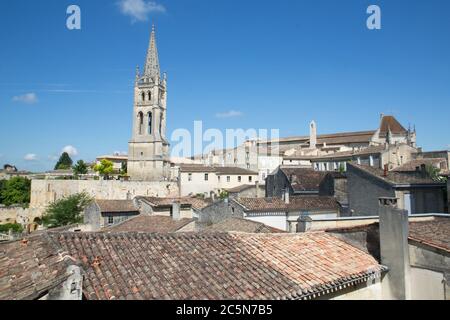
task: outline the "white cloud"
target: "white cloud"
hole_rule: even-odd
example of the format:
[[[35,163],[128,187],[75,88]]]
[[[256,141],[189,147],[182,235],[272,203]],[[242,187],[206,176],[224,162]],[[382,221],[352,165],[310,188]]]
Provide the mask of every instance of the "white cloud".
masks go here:
[[[15,102],[18,102],[28,104],[34,104],[38,102],[38,98],[36,94],[34,93],[27,93],[22,95],[16,96],[15,96],[11,99]]]
[[[61,153],[67,152],[69,155],[69,156],[73,157],[78,155],[78,151],[75,147],[71,145],[69,145],[65,146],[62,150]]]
[[[243,113],[239,111],[232,110],[222,113],[217,113],[216,116],[218,118],[224,118],[239,117],[243,115]]]
[[[34,161],[38,160],[37,156],[36,154],[28,153],[30,154],[26,154],[24,158],[24,160],[29,161]]]
[[[118,3],[120,9],[123,14],[131,17],[133,22],[140,21],[147,21],[149,13],[162,13],[167,11],[164,6],[153,1],[135,0],[120,0]]]

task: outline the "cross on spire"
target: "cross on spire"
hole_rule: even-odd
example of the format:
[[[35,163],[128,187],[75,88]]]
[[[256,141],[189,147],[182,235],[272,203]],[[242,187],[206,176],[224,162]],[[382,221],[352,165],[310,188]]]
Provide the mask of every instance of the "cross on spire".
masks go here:
[[[152,79],[156,82],[160,77],[160,70],[158,54],[156,42],[155,29],[155,27],[153,23],[150,39],[146,60],[144,72],[144,76]]]

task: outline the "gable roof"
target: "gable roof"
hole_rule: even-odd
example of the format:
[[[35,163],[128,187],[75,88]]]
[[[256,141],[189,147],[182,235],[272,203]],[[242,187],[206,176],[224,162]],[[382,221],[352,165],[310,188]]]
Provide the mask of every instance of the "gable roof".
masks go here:
[[[334,197],[316,196],[293,196],[287,205],[284,200],[280,198],[240,198],[230,200],[237,203],[243,207],[245,211],[252,212],[268,212],[272,211],[276,212],[283,211],[281,212],[298,211],[326,211],[330,210],[335,211],[339,211],[339,205]]]
[[[191,206],[194,210],[200,210],[207,206],[211,204],[211,200],[207,199],[204,199],[196,197],[138,197],[138,199],[142,199],[151,205],[157,208],[162,207],[171,207],[174,202],[177,202],[181,205],[187,205]]]
[[[382,118],[379,130],[380,130],[380,136],[386,136],[386,135],[389,130],[394,134],[403,134],[407,133],[407,131],[397,120],[394,116],[390,116],[384,115]]]
[[[424,159],[418,159],[412,160],[394,169],[393,170],[393,171],[400,172],[414,172],[419,166],[419,168],[423,165],[428,165],[437,166],[439,167],[442,163],[446,168],[447,166],[447,162],[445,158],[426,158]]]
[[[65,281],[68,277],[66,261],[68,257],[64,257],[59,249],[53,246],[47,234],[40,235],[17,241],[0,243],[0,300],[29,300],[36,299],[45,294],[51,289]]]
[[[216,169],[216,173],[219,175],[240,175],[238,174],[245,175],[255,175],[259,174],[257,172],[242,168],[236,167],[215,167]]]
[[[444,186],[444,183],[434,181],[430,178],[419,173],[408,173],[392,171],[388,171],[384,176],[384,170],[377,168],[368,166],[360,165],[353,163],[348,163],[347,168],[354,168],[367,174],[377,178],[393,186],[398,186],[405,185],[403,186],[418,185],[440,185]]]
[[[379,276],[386,268],[378,264],[372,256],[324,232],[300,234],[188,233],[184,234],[92,233],[54,233],[50,234],[54,242],[78,260],[84,271],[83,291],[88,300],[106,299],[185,299],[189,300],[208,299],[222,300],[227,299],[239,300],[244,299],[298,299],[321,295],[342,289],[348,285]]]
[[[101,212],[112,212],[110,213],[117,212],[139,212],[139,210],[134,204],[133,200],[95,200],[95,202],[98,206],[99,207]]]
[[[184,218],[185,219],[175,220],[171,216],[149,215],[139,215],[116,225],[108,227],[103,230],[105,232],[134,232],[157,233],[169,233],[176,232],[180,229],[184,227],[188,224],[194,221],[194,219],[190,219]]]
[[[284,167],[280,167],[280,169],[284,174],[290,183],[294,191],[318,191],[321,182],[325,176],[329,172],[321,171],[316,171],[310,168],[300,168]]]
[[[440,250],[450,253],[450,217],[441,218],[436,216],[434,219],[429,221],[413,222],[409,222],[409,239]]]
[[[257,233],[284,233],[285,231],[274,228],[259,222],[254,221],[242,218],[234,217],[229,217],[217,223],[210,225],[201,231],[214,232],[234,232]]]

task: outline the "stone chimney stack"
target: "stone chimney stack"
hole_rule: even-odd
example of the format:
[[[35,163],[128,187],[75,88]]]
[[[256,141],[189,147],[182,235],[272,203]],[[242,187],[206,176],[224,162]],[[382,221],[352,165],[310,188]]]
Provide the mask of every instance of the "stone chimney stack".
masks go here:
[[[181,208],[180,202],[174,201],[172,204],[172,216],[173,220],[177,221],[181,219],[180,206]]]
[[[260,188],[260,184],[258,180],[255,183],[256,192],[255,195],[256,193],[256,198],[264,198],[264,196],[261,192]]]
[[[315,121],[311,121],[310,126],[310,147],[311,149],[315,149],[316,148],[317,140],[317,127]]]
[[[284,192],[284,198],[285,204],[289,204],[290,203],[290,199],[289,188],[286,188]]]
[[[403,300],[411,300],[410,262],[408,238],[409,231],[408,216],[408,211],[397,209],[397,198],[379,198],[379,222],[380,244],[381,264],[387,266],[389,270],[382,284],[383,295],[386,299]]]

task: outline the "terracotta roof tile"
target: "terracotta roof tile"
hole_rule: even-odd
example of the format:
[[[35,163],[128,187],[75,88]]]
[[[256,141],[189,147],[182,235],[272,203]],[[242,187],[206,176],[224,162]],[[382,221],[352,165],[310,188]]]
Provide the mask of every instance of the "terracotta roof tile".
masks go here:
[[[417,241],[435,248],[450,252],[450,217],[448,218],[436,218],[432,221],[414,222],[409,223],[409,238],[412,240]]]
[[[66,272],[68,266],[65,261],[62,251],[52,245],[52,241],[47,234],[29,237],[13,242],[0,243],[0,300],[27,300],[36,299],[45,294],[50,289],[55,287],[64,281],[69,276]]]
[[[415,171],[423,165],[431,165],[435,167],[440,168],[441,164],[444,168],[448,168],[446,159],[442,158],[428,158],[426,159],[420,159],[412,160],[394,169],[393,171],[400,172],[411,172]]]
[[[137,212],[140,210],[134,206],[133,200],[95,200],[96,204],[100,207],[101,212]]]
[[[339,205],[334,197],[314,196],[291,196],[290,199],[289,204],[286,204],[284,200],[280,198],[243,198],[233,199],[230,201],[234,201],[244,207],[246,211],[288,211],[329,210],[339,210]]]
[[[211,225],[201,231],[214,232],[234,232],[257,233],[284,233],[285,231],[274,228],[266,225],[262,223],[246,219],[235,217],[230,217],[219,222]]]
[[[384,170],[378,168],[367,166],[362,165],[358,165],[354,163],[348,163],[348,167],[353,167],[363,171],[369,174],[385,181],[390,184],[397,185],[403,185],[426,184],[440,184],[444,185],[443,183],[437,182],[426,176],[424,176],[420,173],[409,173],[390,171],[387,172],[386,177],[384,174]]]
[[[306,298],[315,293],[323,293],[331,288],[337,291],[342,284],[375,276],[385,270],[372,256],[326,233],[319,232],[300,234],[249,234],[239,233],[163,234],[113,233],[109,234],[55,233],[50,236],[65,250],[78,259],[85,273],[83,287],[85,296],[89,299],[220,299],[285,299]]]
[[[207,206],[211,204],[211,199],[204,199],[196,197],[164,197],[166,198],[158,197],[138,197],[142,199],[147,202],[151,205],[157,207],[171,207],[174,202],[178,202],[182,205],[189,205],[196,210],[200,210]]]
[[[163,216],[155,215],[151,216],[147,215],[139,215],[116,225],[108,227],[103,230],[105,232],[134,232],[157,233],[169,233],[176,232],[188,224],[194,221],[194,219],[188,219],[184,218],[179,220],[175,220],[169,216]]]
[[[288,180],[289,180],[294,191],[318,191],[320,184],[325,176],[329,172],[321,171],[316,171],[312,169],[308,168],[300,168],[284,167],[280,167],[280,169],[284,174]]]

